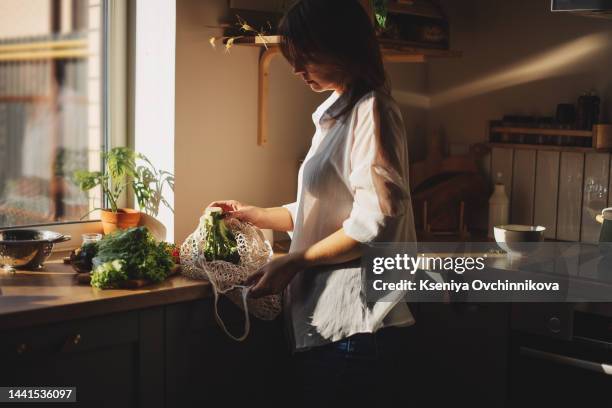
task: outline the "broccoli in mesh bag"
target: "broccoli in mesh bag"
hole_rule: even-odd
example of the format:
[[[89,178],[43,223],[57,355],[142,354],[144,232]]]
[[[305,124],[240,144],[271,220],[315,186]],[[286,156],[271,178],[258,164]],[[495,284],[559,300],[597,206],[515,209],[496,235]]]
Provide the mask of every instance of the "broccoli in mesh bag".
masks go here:
[[[248,297],[249,288],[243,284],[248,276],[256,272],[271,259],[272,249],[260,230],[251,224],[235,218],[227,219],[223,217],[221,208],[208,208],[201,218],[195,231],[187,237],[180,250],[180,261],[183,274],[194,279],[204,279],[210,281],[215,299],[214,306],[215,318],[226,334],[234,340],[242,341],[247,338],[250,328],[249,312],[262,320],[273,320],[281,313],[281,295],[271,295],[256,299]],[[229,333],[218,311],[218,300],[223,294],[245,311],[245,324],[243,333],[238,336]]]
[[[235,236],[227,227],[223,219],[222,209],[216,207],[208,209],[204,221],[204,226],[206,233],[206,239],[204,243],[203,250],[204,257],[208,261],[224,261],[236,264],[240,263],[240,256],[238,250],[238,245]]]

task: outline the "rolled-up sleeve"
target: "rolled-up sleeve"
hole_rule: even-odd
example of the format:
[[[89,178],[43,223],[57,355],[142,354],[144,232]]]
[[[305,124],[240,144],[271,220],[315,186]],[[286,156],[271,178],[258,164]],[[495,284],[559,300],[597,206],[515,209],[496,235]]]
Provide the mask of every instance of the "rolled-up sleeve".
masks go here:
[[[286,204],[281,206],[289,211],[293,222],[295,224],[297,209],[297,202]]]
[[[281,206],[287,209],[291,215],[292,221],[294,228],[295,228],[298,203],[296,202],[295,202],[287,204]],[[287,231],[287,233],[292,240],[293,237],[293,231]]]
[[[359,105],[355,122],[353,135],[354,139],[350,155],[350,170],[349,181],[354,197],[352,209],[349,217],[343,223],[344,232],[349,236],[357,241],[365,243],[379,240],[387,224],[397,222],[403,213],[401,201],[410,193],[406,192],[407,183],[401,175],[401,155],[397,157],[397,151],[401,149],[392,126],[396,126],[386,113],[381,114],[378,109],[376,99],[372,97],[364,101]]]

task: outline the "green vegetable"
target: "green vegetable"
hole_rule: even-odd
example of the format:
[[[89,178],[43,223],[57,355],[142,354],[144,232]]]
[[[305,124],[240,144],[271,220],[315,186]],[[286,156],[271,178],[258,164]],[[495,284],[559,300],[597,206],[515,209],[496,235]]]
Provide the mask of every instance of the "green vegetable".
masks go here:
[[[206,215],[204,221],[204,225],[206,232],[206,239],[203,250],[206,261],[211,261],[220,260],[236,264],[240,262],[240,256],[238,252],[238,248],[235,236],[226,226],[221,212],[216,210],[209,210]]]
[[[387,6],[388,8],[388,0],[373,0],[373,7],[376,20],[378,26],[384,29],[386,28],[387,19],[388,11]]]
[[[115,260],[113,261],[105,262],[97,267],[91,277],[91,285],[101,289],[118,287],[121,282],[128,280],[128,275],[125,269],[124,263],[120,260]]]
[[[96,266],[92,274],[92,285],[100,288],[115,287],[122,281],[130,279],[145,279],[155,283],[160,282],[167,278],[174,263],[165,243],[158,243],[145,227],[136,227],[125,230],[120,230],[104,237],[98,244],[98,252],[92,263]],[[119,268],[115,261],[120,261],[121,265]]]

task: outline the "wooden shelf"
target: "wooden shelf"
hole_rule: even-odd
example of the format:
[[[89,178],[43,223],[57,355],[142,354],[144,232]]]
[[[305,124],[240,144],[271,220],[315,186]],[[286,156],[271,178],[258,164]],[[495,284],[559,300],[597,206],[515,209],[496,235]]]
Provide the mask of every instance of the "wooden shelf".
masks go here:
[[[233,44],[236,45],[258,47],[275,47],[280,45],[281,40],[281,36],[246,36],[235,38]],[[228,43],[228,39],[224,39],[224,44]]]
[[[571,152],[586,153],[605,152],[610,150],[600,150],[590,147],[563,146],[549,145],[517,144],[519,143],[490,143],[492,142],[486,144],[491,148],[503,148],[525,150],[557,151],[562,152]]]
[[[387,40],[380,40],[381,48],[384,58],[388,61],[392,63],[394,58],[402,57],[419,56],[423,58],[423,62],[431,58],[457,58],[462,56],[462,52],[455,50],[449,50],[430,48],[425,48],[404,44],[400,42]]]
[[[593,137],[593,132],[588,130],[562,129],[540,128],[530,128],[508,127],[491,127],[491,133],[521,134],[542,135],[558,136],[581,137]]]
[[[238,46],[257,47],[261,49],[259,61],[258,82],[258,122],[257,143],[260,147],[267,143],[268,104],[269,80],[269,70],[270,64],[273,58],[280,53],[280,48],[281,36],[246,36],[233,39],[233,46]],[[381,46],[383,57],[386,62],[393,63],[423,63],[429,58],[440,58],[459,57],[462,55],[460,51],[433,49],[420,48],[409,46],[405,46],[400,43],[394,42],[382,41]],[[225,38],[224,43],[226,44],[229,39]]]
[[[427,58],[456,58],[462,55],[462,51],[437,49],[431,48],[423,48],[405,45],[399,42],[381,40],[381,47],[384,59],[390,62],[425,62]],[[278,47],[281,41],[281,36],[243,36],[245,37],[236,38],[233,43],[234,45],[269,48]],[[224,42],[226,44],[227,38]]]

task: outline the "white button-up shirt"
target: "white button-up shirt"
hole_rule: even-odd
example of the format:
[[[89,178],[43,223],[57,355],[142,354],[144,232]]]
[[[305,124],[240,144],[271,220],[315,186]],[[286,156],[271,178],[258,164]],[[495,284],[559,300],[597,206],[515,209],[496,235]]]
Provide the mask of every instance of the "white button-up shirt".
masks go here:
[[[304,250],[342,228],[348,236],[362,243],[379,242],[416,242],[416,237],[409,186],[407,141],[401,113],[396,103],[385,91],[367,93],[342,119],[332,119],[347,103],[347,95],[335,92],[312,114],[316,131],[309,151],[299,171],[297,201],[284,206],[290,211],[294,225],[290,252]],[[359,333],[376,332],[380,327],[409,325],[415,322],[406,304],[397,300],[368,304],[363,293],[360,260],[347,263],[321,266],[298,273],[284,292],[284,311],[290,338],[295,349],[299,350],[332,342]]]

